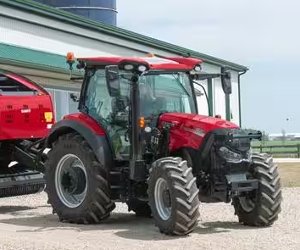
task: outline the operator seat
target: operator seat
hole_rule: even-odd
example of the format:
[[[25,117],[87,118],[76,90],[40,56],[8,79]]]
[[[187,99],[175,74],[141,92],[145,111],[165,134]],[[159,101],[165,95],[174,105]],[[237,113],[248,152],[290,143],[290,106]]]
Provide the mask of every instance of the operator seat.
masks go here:
[[[119,96],[117,97],[113,97],[111,101],[112,101],[112,110],[114,114],[116,114],[120,112],[126,112],[126,109],[129,105],[129,98],[126,96]]]

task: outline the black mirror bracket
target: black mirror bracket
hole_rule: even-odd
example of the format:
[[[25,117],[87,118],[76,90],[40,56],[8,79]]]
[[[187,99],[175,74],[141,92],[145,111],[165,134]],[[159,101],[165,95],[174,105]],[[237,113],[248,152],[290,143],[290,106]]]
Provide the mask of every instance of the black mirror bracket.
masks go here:
[[[120,95],[120,80],[119,67],[116,65],[109,65],[105,67],[105,74],[107,87],[109,94],[111,97],[115,97]]]
[[[223,92],[228,95],[232,94],[232,87],[231,78],[231,74],[230,70],[223,66],[222,68],[221,66],[221,81]]]

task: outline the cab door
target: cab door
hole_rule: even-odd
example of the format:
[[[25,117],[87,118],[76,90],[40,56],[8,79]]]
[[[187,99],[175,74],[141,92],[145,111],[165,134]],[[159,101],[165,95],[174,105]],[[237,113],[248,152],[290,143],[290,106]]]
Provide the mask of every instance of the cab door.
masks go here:
[[[98,69],[94,71],[87,71],[81,95],[81,98],[79,106],[80,111],[87,114],[99,123],[106,132],[110,143],[116,157],[121,159],[129,155],[129,143],[126,138],[127,137],[128,123],[128,119],[124,118],[126,120],[123,122],[116,122],[116,115],[119,115],[124,108],[125,112],[126,106],[125,101],[123,107],[121,104],[122,100],[126,100],[126,96],[122,96],[121,100],[117,100],[116,98],[110,96],[106,83],[105,74],[105,70],[101,69]],[[127,91],[123,92],[123,94],[126,95]]]

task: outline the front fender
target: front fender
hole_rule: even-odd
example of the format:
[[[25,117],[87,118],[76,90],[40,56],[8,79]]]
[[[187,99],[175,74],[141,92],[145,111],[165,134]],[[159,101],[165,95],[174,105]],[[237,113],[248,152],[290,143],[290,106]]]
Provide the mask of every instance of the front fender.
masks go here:
[[[45,145],[47,148],[51,148],[53,143],[58,139],[61,135],[74,132],[80,134],[87,142],[89,144],[98,160],[105,165],[111,166],[112,160],[112,155],[113,153],[107,137],[104,129],[95,121],[83,114],[78,115],[74,114],[76,115],[71,115],[67,116],[62,120],[56,123],[53,127],[50,133],[45,140]]]

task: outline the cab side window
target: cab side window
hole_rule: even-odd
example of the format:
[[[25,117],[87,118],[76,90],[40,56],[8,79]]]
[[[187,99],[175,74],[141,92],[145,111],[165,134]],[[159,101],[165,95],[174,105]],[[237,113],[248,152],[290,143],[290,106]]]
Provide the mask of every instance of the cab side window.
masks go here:
[[[111,112],[111,98],[108,92],[105,79],[104,70],[97,70],[90,80],[86,91],[85,106],[87,107],[89,115],[98,121],[99,119],[103,119],[105,120],[109,119],[109,116]]]

